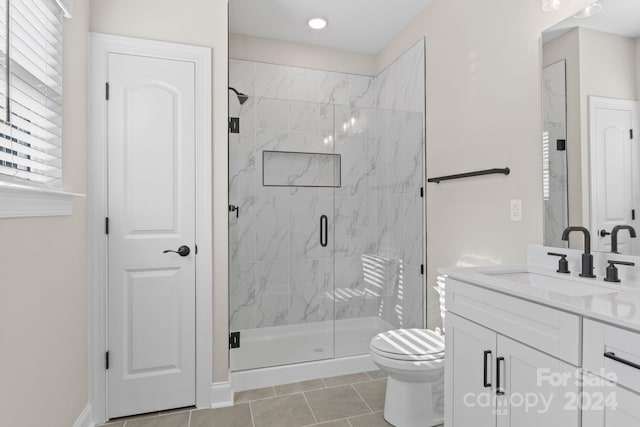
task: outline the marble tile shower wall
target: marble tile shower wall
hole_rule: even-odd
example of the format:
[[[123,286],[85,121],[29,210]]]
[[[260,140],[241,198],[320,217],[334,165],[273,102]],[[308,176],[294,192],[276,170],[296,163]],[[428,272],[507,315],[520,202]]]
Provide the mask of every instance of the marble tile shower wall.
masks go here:
[[[544,242],[545,246],[566,247],[566,243],[561,238],[563,230],[568,226],[568,218],[567,151],[558,151],[556,141],[560,139],[566,140],[566,81],[565,62],[561,61],[544,68],[543,73],[544,130],[548,145],[546,156],[544,191]]]
[[[235,60],[230,60],[229,77],[231,86],[250,96],[242,107],[232,97],[229,112],[240,117],[241,133],[230,135],[230,203],[240,206],[239,216],[230,215],[230,319],[232,330],[237,330],[379,315],[394,327],[418,327],[422,325],[424,297],[420,265],[423,261],[423,208],[419,190],[423,182],[424,116],[424,44],[422,40],[377,77],[370,77]],[[341,154],[341,188],[263,187],[262,154],[264,150]],[[329,216],[329,246],[321,247],[319,243],[319,216]]]

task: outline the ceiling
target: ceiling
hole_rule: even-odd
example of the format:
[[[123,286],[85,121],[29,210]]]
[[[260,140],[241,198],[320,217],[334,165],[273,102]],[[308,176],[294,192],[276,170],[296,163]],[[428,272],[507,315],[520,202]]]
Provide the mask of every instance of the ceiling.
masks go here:
[[[582,19],[571,17],[547,30],[543,34],[543,42],[547,42],[575,27],[582,27],[632,38],[640,37],[640,0],[601,0],[602,4],[602,11],[598,14],[592,17]]]
[[[379,53],[431,0],[229,0],[229,25],[231,33],[295,42],[368,54]],[[328,21],[328,26],[323,30],[311,30],[307,24],[308,20],[314,17],[322,17]]]

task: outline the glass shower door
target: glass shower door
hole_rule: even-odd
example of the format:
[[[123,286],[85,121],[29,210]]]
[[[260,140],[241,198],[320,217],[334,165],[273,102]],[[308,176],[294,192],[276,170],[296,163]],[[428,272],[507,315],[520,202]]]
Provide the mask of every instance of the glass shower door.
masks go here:
[[[336,278],[335,293],[336,315],[336,356],[348,356],[368,353],[371,338],[380,332],[401,328],[422,328],[424,324],[424,276],[421,267],[424,261],[424,200],[421,190],[424,184],[424,113],[340,106],[336,109],[336,152],[342,155],[343,180],[341,188],[336,189],[335,213],[336,233]]]
[[[568,200],[567,140],[566,93],[566,61],[562,60],[543,68],[543,104],[544,122],[542,146],[543,150],[543,192],[544,214],[543,218],[544,230],[544,246],[561,247],[568,247],[568,242],[562,240],[562,233],[569,223]]]
[[[230,106],[231,113],[240,116],[240,134],[230,134],[229,200],[238,210],[229,214],[230,239],[230,331],[240,333],[240,347],[231,349],[231,369],[235,371],[323,359],[334,357],[334,306],[333,299],[334,277],[334,189],[340,186],[340,157],[334,154],[334,108],[330,105],[265,98],[251,98],[234,112],[233,101]]]

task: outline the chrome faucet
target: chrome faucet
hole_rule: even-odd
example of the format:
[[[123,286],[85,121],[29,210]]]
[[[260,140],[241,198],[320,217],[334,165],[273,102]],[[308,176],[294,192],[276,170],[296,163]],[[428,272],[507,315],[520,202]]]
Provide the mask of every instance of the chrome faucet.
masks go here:
[[[594,268],[593,263],[593,256],[591,253],[591,239],[589,231],[584,227],[575,226],[571,226],[566,228],[563,232],[562,236],[562,240],[567,241],[569,240],[569,234],[574,231],[578,231],[583,233],[584,239],[584,252],[582,255],[582,263],[580,276],[587,278],[594,278],[596,277],[593,273]]]
[[[636,231],[632,226],[628,225],[618,225],[613,228],[611,232],[611,253],[618,253],[618,232],[623,229],[629,231],[631,238],[637,238]]]

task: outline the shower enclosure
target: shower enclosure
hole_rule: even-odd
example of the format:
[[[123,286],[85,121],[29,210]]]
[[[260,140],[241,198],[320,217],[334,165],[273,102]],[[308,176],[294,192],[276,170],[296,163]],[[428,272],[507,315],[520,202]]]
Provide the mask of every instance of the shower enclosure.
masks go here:
[[[369,341],[375,334],[389,329],[424,326],[425,311],[424,256],[424,95],[416,107],[395,101],[391,89],[413,93],[417,88],[401,87],[386,89],[384,85],[411,69],[408,62],[423,61],[424,45],[418,43],[403,64],[400,60],[376,78],[234,60],[230,61],[230,85],[250,97],[241,105],[230,91],[230,115],[239,118],[238,133],[229,134],[230,328],[233,337],[239,337],[239,347],[231,349],[231,370],[236,371],[369,353]],[[425,81],[423,73],[410,81]]]

